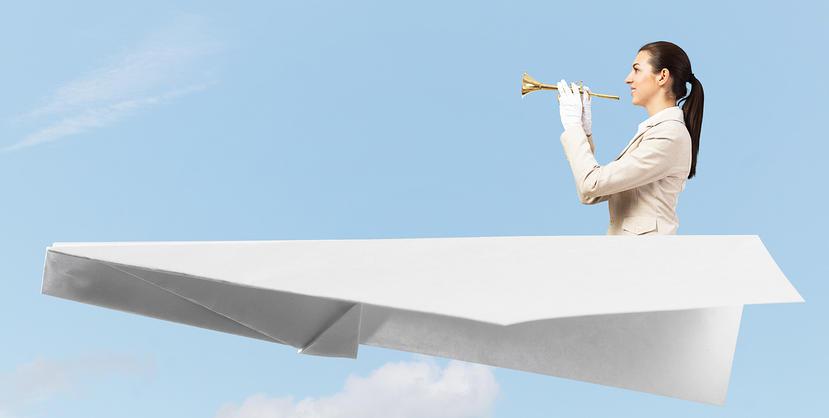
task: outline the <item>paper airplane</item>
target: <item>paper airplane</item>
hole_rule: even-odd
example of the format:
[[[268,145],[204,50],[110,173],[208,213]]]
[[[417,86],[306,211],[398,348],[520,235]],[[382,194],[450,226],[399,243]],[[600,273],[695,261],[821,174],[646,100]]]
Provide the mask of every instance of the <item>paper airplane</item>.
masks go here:
[[[719,405],[725,402],[743,304],[803,302],[756,235],[665,235],[657,236],[527,236],[263,241],[56,243],[47,249],[42,289],[44,294],[288,345],[305,354],[355,358],[360,344],[389,348],[562,377]]]

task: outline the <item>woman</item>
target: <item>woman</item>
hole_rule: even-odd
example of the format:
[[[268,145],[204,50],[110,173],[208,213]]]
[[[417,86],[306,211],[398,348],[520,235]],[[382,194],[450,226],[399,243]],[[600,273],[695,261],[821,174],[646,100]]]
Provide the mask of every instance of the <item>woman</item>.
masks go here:
[[[580,95],[576,84],[569,85],[562,79],[558,84],[560,115],[564,130],[560,139],[573,174],[580,201],[585,204],[595,204],[607,200],[610,217],[607,235],[635,235],[676,234],[679,224],[676,209],[679,193],[684,189],[686,180],[694,176],[695,172],[703,112],[704,95],[701,83],[693,75],[688,57],[681,48],[670,42],[661,41],[646,44],[640,48],[625,82],[631,89],[632,103],[644,107],[650,116],[638,126],[637,133],[615,160],[602,166],[595,160],[591,123],[591,100],[589,94]],[[686,82],[691,84],[690,94],[686,96]],[[584,85],[584,91],[589,93],[589,88]]]

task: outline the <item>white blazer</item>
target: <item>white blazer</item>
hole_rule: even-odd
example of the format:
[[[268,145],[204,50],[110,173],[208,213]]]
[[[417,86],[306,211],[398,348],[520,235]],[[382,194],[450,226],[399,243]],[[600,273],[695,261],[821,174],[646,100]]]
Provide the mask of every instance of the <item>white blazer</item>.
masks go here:
[[[603,166],[595,160],[592,136],[588,137],[582,128],[568,128],[561,135],[560,140],[574,177],[580,201],[584,204],[594,204],[608,200],[610,219],[607,235],[677,234],[679,220],[676,214],[679,193],[684,190],[687,177],[690,171],[692,151],[690,134],[685,125],[681,108],[672,106],[658,112],[639,124],[637,133],[615,160]]]

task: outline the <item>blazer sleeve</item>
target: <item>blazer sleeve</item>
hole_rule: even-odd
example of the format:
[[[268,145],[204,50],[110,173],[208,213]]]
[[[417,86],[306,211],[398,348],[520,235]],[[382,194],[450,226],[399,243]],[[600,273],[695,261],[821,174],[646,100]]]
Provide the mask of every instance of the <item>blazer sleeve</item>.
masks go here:
[[[667,131],[657,125],[645,134],[637,148],[618,159],[603,166],[596,161],[590,141],[585,134],[582,128],[568,128],[562,134],[560,139],[573,174],[580,200],[584,203],[589,204],[598,198],[641,186],[665,177],[676,167],[674,163],[677,153],[677,141],[670,138]]]
[[[608,195],[599,196],[588,198],[580,192],[578,193],[581,204],[592,205],[608,200],[610,196]],[[588,142],[590,147],[591,153],[595,154],[595,148],[594,143],[592,139],[592,134],[586,136]]]

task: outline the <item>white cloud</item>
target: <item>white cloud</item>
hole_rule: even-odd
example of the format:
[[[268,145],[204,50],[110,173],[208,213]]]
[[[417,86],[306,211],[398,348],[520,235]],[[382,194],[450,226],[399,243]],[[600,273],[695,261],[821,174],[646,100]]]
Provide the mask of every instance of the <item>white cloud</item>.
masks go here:
[[[18,142],[4,148],[5,152],[52,141],[109,125],[140,109],[149,107],[171,99],[202,90],[215,83],[215,76],[200,60],[221,51],[224,47],[219,43],[208,39],[205,20],[198,16],[181,16],[171,24],[156,31],[130,49],[107,60],[105,64],[92,70],[87,74],[60,87],[40,106],[16,118],[18,122],[40,122],[41,126]]]
[[[206,89],[210,84],[195,85],[167,92],[160,95],[126,100],[100,107],[86,110],[81,113],[66,117],[50,125],[40,129],[28,135],[22,140],[10,146],[3,148],[4,151],[10,151],[60,139],[72,135],[82,133],[90,129],[106,126],[124,118],[137,110],[157,104],[197,91]]]
[[[76,393],[86,383],[122,376],[135,377],[141,376],[148,377],[155,372],[155,363],[147,359],[130,355],[107,353],[96,353],[62,359],[38,359],[19,365],[15,370],[0,374],[0,417],[8,416],[26,408],[47,402],[59,396]]]
[[[432,362],[423,361],[388,363],[375,370],[367,377],[349,376],[342,391],[331,396],[305,399],[294,401],[293,397],[272,397],[262,394],[251,395],[239,405],[229,404],[222,406],[215,418],[333,418],[337,417],[386,418],[459,418],[490,416],[499,388],[490,367],[481,365],[451,360],[444,369]]]

